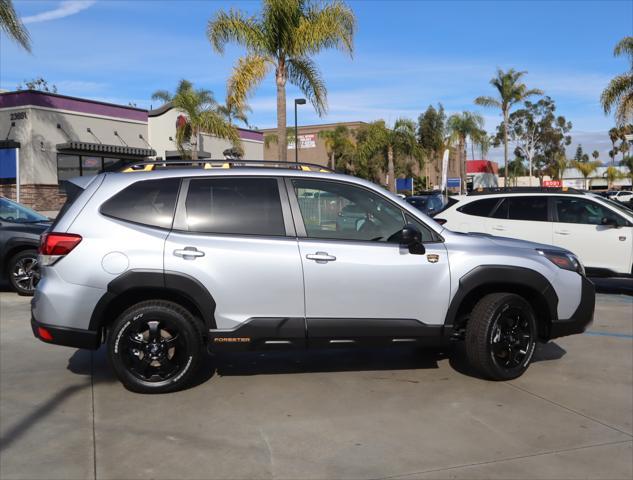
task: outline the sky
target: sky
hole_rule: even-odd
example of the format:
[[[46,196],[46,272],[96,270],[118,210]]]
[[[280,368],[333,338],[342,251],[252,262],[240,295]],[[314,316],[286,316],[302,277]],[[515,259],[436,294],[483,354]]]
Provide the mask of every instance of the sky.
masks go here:
[[[626,59],[613,57],[613,46],[624,36],[633,34],[633,0],[433,1],[348,0],[358,19],[353,57],[333,49],[315,57],[328,87],[328,113],[320,118],[309,104],[299,108],[299,124],[383,119],[392,124],[400,116],[414,119],[430,105],[443,104],[448,114],[468,110],[483,114],[488,132],[493,132],[502,119],[497,111],[473,105],[474,97],[495,94],[489,82],[498,68],[527,71],[524,82],[531,88],[540,88],[557,102],[557,112],[573,122],[573,142],[567,153],[571,156],[580,142],[586,152],[598,149],[604,162],[611,147],[606,131],[613,126],[613,117],[605,116],[599,104],[600,93],[612,77],[629,69]],[[261,2],[114,0],[14,0],[15,8],[31,33],[33,54],[26,52],[0,33],[0,89],[14,90],[19,83],[40,76],[57,85],[59,93],[146,108],[159,106],[150,96],[157,89],[174,90],[180,78],[190,79],[196,86],[212,90],[218,100],[223,101],[232,67],[244,50],[238,46],[227,48],[223,56],[214,52],[206,36],[207,23],[217,11],[237,8],[256,15]],[[250,98],[249,124],[261,128],[276,126],[276,105],[274,79],[270,75]],[[288,122],[293,122],[292,99],[303,96],[295,87],[288,87]],[[494,160],[502,158],[501,150],[495,148],[488,156]]]

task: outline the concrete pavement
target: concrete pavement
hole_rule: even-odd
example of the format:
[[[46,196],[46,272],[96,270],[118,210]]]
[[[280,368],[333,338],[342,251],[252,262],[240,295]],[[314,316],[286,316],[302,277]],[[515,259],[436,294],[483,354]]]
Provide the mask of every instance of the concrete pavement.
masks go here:
[[[599,294],[596,319],[588,334],[564,338],[540,347],[535,362],[521,379],[507,383],[487,382],[471,376],[460,352],[450,358],[441,352],[421,354],[409,349],[379,349],[224,355],[210,362],[195,387],[173,394],[150,396],[132,394],[118,384],[109,370],[103,349],[95,353],[47,345],[35,340],[30,331],[27,299],[3,292],[0,296],[0,478],[166,478],[629,478],[633,477],[633,297]]]

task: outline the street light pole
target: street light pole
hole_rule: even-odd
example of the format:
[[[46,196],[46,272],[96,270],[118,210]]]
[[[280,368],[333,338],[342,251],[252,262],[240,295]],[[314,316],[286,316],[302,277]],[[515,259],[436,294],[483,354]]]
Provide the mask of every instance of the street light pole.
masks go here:
[[[298,163],[299,145],[298,134],[297,111],[297,106],[306,104],[306,99],[302,98],[299,98],[294,100],[294,109],[295,131],[295,162]]]

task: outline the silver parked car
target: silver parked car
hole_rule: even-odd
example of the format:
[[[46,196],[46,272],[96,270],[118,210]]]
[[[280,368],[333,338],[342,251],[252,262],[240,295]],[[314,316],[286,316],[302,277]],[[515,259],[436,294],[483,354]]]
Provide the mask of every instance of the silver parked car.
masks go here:
[[[109,173],[75,180],[76,192],[40,244],[42,277],[32,302],[32,326],[35,336],[48,343],[95,349],[104,341],[115,373],[127,388],[140,392],[175,391],[190,381],[204,351],[328,347],[355,345],[440,345],[464,340],[469,361],[485,377],[502,381],[518,377],[528,368],[537,342],[584,331],[594,312],[594,290],[576,256],[563,249],[523,241],[450,232],[403,200],[366,181],[349,176],[294,167],[272,168],[264,163],[240,162],[238,169],[168,168],[149,172]],[[341,222],[336,220],[351,211],[363,221]]]

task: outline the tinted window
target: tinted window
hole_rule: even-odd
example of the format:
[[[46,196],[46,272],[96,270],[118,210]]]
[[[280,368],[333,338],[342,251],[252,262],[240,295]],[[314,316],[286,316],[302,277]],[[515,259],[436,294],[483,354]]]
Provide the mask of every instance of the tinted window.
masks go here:
[[[175,178],[140,181],[129,186],[114,196],[102,205],[101,210],[102,214],[123,220],[164,228],[171,228],[180,179]]]
[[[359,187],[332,182],[309,180],[292,180],[308,237],[315,238],[350,240],[392,242],[399,242],[398,237],[405,223],[402,211],[378,195]]]
[[[547,221],[548,217],[547,196],[513,196],[506,199],[506,203],[508,203],[508,218],[514,220],[541,221]]]
[[[468,215],[481,216],[485,217],[489,216],[491,212],[496,205],[499,201],[499,198],[486,198],[488,199],[476,200],[456,209],[461,212]]]
[[[625,225],[629,222],[611,210],[595,202],[589,200],[573,197],[563,198],[557,196],[554,200],[559,222],[594,225],[601,225],[603,217],[618,222],[618,225]]]
[[[214,179],[194,179],[190,181],[186,204],[186,218],[189,231],[209,233],[266,235],[276,236],[285,234],[281,203],[276,179],[262,178],[216,178]]]

